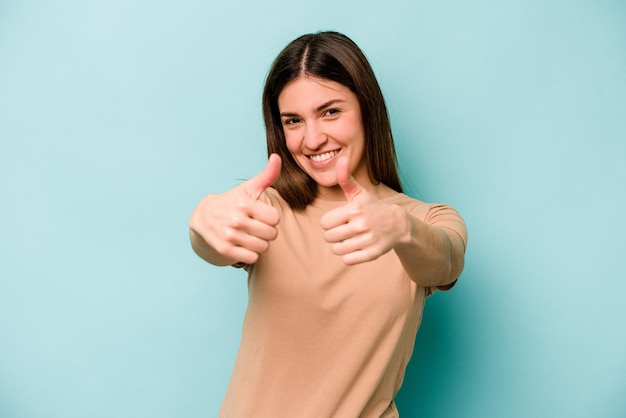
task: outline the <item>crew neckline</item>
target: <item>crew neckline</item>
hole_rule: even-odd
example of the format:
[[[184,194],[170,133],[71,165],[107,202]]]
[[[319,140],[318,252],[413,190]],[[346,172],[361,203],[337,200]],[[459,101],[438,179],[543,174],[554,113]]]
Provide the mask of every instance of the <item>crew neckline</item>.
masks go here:
[[[349,202],[346,200],[339,200],[325,199],[321,197],[317,197],[307,206],[324,209],[335,208],[342,206]],[[389,204],[393,204],[402,200],[407,196],[403,193],[397,192],[395,194],[379,200],[380,201]]]

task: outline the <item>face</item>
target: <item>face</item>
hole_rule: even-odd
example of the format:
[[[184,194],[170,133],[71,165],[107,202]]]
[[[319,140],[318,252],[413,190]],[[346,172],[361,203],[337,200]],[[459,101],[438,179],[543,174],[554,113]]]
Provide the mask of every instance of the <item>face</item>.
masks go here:
[[[337,183],[335,163],[340,156],[348,156],[350,172],[357,182],[366,187],[370,184],[366,163],[363,159],[365,139],[360,107],[356,95],[342,84],[323,79],[308,77],[301,77],[286,85],[278,97],[278,105],[287,147],[297,163],[318,184],[318,195],[325,198],[338,199],[343,198],[343,193]]]

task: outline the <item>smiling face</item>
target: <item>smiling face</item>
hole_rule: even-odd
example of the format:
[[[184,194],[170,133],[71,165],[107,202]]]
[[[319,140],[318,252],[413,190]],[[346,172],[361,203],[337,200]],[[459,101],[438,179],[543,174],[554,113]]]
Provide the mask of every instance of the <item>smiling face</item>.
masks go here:
[[[317,184],[318,196],[328,199],[339,200],[344,198],[343,192],[337,184],[335,165],[337,159],[341,156],[347,156],[349,160],[349,169],[355,179],[366,188],[371,185],[366,164],[363,158],[365,139],[360,107],[356,95],[342,84],[323,79],[308,77],[300,77],[286,85],[278,97],[278,105],[287,147],[297,163]]]

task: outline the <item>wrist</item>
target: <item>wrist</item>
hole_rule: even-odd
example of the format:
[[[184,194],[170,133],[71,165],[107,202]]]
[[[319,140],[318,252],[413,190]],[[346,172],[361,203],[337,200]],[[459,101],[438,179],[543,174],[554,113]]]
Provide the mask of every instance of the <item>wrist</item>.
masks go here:
[[[408,212],[404,209],[397,205],[393,205],[395,212],[394,223],[397,227],[397,242],[396,247],[403,246],[411,244],[413,235],[412,232],[413,228],[412,226],[411,217]]]

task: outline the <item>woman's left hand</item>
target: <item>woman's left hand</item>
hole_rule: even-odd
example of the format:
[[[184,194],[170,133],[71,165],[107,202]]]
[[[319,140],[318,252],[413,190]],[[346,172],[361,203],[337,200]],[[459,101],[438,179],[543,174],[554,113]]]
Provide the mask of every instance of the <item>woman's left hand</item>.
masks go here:
[[[342,257],[345,264],[352,265],[373,260],[393,249],[397,244],[410,239],[410,226],[407,213],[400,206],[386,204],[378,200],[355,180],[349,172],[347,158],[343,157],[336,162],[337,179],[348,200],[347,204],[326,213],[319,222],[324,230],[324,239],[331,244],[333,252]]]

